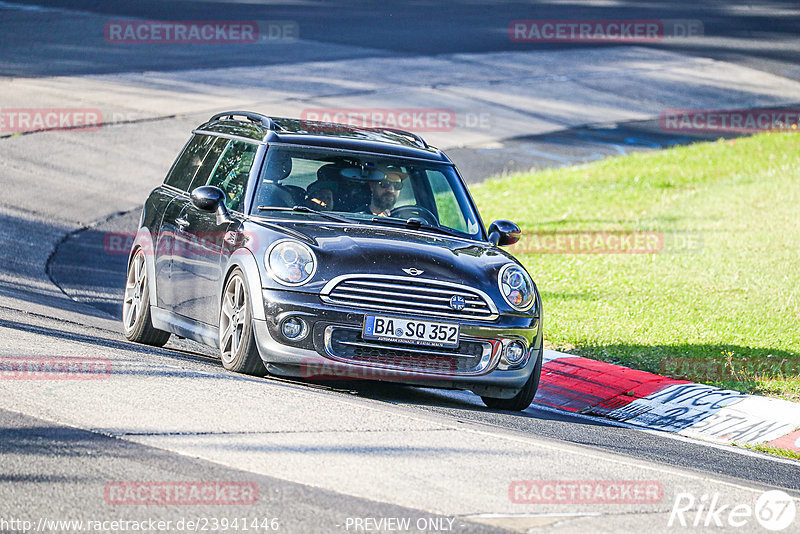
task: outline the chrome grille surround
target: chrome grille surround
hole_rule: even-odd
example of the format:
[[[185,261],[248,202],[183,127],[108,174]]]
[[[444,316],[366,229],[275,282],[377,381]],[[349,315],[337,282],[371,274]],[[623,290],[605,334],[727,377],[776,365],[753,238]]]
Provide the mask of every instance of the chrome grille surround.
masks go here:
[[[339,276],[328,282],[320,293],[321,300],[330,304],[336,304],[355,308],[394,313],[402,313],[417,316],[432,316],[459,319],[491,321],[499,317],[497,309],[491,298],[484,292],[464,285],[423,278],[402,276],[365,274],[349,274]],[[451,308],[449,304],[451,298],[457,295],[465,298],[466,304],[463,310],[457,311]]]
[[[462,337],[458,349],[451,349],[364,340],[361,336],[361,329],[356,327],[329,325],[324,330],[324,346],[327,356],[336,361],[363,366],[394,370],[426,375],[472,376],[484,374],[495,368],[500,358],[502,344],[485,339]],[[430,365],[436,362],[440,365]]]

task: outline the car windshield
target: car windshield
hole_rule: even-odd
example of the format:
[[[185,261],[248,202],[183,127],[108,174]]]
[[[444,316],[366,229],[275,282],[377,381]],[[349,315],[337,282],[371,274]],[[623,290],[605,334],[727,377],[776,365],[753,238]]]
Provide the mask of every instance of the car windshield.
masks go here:
[[[304,218],[326,215],[362,222],[394,224],[405,222],[408,226],[477,239],[484,239],[478,217],[468,197],[465,187],[451,165],[412,159],[333,150],[271,146],[259,180],[252,212],[256,215]]]

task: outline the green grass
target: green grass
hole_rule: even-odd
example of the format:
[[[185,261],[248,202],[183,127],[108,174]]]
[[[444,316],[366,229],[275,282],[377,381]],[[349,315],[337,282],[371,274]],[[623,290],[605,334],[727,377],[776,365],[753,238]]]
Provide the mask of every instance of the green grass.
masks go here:
[[[800,460],[800,453],[791,450],[768,446],[766,445],[744,445],[744,447],[755,451],[762,452],[773,455],[783,457]]]
[[[485,221],[503,218],[517,222],[528,236],[564,232],[657,232],[665,235],[668,250],[652,254],[559,254],[525,253],[514,246],[509,249],[527,266],[542,293],[546,342],[553,348],[653,372],[664,373],[749,392],[800,400],[800,299],[800,135],[775,133],[610,158],[585,165],[495,178],[471,188]],[[679,245],[686,235],[697,240],[686,252]],[[718,370],[697,373],[693,362]]]

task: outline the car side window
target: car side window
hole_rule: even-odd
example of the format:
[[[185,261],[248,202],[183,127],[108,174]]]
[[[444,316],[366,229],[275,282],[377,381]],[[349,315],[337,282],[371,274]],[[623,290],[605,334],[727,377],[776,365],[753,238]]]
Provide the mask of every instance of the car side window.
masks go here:
[[[454,194],[452,188],[443,174],[437,171],[426,170],[433,193],[440,224],[464,232],[469,231],[471,227],[464,218],[463,209],[458,205],[458,200]]]
[[[203,162],[206,155],[214,142],[215,138],[211,136],[197,134],[193,137],[173,166],[164,183],[183,191],[188,191],[196,172]]]
[[[230,142],[227,138],[216,138],[213,144],[205,157],[201,166],[195,175],[190,191],[197,187],[208,184],[209,178],[216,168],[221,156]]]
[[[225,192],[225,202],[227,209],[235,211],[241,211],[243,206],[243,199],[250,171],[259,145],[240,141],[230,141],[218,162],[208,183],[210,185],[218,187]]]

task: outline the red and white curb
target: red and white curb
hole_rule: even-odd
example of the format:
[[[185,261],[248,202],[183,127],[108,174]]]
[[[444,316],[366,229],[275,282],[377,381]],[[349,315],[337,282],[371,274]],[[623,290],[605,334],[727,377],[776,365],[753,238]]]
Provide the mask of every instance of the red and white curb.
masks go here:
[[[756,445],[762,444],[800,452],[800,404],[773,398],[750,395],[706,385],[666,377],[625,367],[553,351],[545,350],[541,379],[535,402],[555,408],[586,415],[602,417],[649,429],[665,431],[722,444]]]

